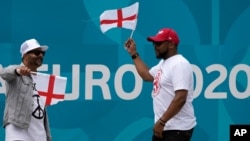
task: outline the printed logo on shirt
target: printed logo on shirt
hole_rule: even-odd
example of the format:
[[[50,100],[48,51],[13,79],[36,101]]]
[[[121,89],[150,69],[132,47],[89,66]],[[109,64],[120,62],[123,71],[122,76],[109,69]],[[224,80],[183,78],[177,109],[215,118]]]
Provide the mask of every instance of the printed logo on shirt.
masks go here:
[[[34,102],[34,106],[36,106],[36,109],[35,107],[32,113],[32,116],[37,119],[43,119],[45,112],[40,103],[40,99],[41,100],[39,95],[37,94],[36,83],[34,83],[33,86],[34,96],[33,94]]]
[[[37,119],[42,119],[44,116],[44,111],[39,102],[39,100],[40,96],[38,95],[33,95],[33,96],[36,100],[37,103],[34,105],[38,105],[37,106],[33,112],[32,113],[33,117]]]
[[[158,70],[154,79],[153,84],[153,96],[159,95],[157,94],[159,93],[161,86],[160,85],[160,81],[162,73],[162,72],[161,68],[160,70]]]

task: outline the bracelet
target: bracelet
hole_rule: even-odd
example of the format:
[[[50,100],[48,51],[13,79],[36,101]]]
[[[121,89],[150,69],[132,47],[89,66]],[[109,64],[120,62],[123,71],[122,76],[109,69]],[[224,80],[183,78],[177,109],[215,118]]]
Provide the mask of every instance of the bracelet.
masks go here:
[[[160,125],[165,126],[165,124],[166,122],[160,118],[159,121]]]
[[[160,119],[159,121],[160,125],[165,126],[165,123]]]
[[[139,53],[136,53],[131,56],[133,60],[134,59],[137,58],[139,55]]]
[[[165,121],[160,118],[159,120],[163,123],[165,124],[167,122]]]

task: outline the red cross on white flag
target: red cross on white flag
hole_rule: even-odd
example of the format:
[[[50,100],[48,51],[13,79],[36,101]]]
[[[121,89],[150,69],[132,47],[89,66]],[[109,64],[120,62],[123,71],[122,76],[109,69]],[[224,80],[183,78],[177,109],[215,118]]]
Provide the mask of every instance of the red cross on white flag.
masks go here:
[[[119,28],[125,28],[133,30],[135,30],[137,22],[137,17],[138,13],[139,3],[137,2],[127,7],[119,9],[109,10],[104,11],[100,16],[100,23],[101,31],[104,33],[109,30],[109,29],[118,27]]]
[[[57,104],[59,102],[64,100],[65,95],[67,78],[65,77],[58,76],[41,73],[38,73],[37,71],[36,75],[32,75],[33,80],[35,84],[35,89],[43,100],[44,100],[46,106],[51,105]]]

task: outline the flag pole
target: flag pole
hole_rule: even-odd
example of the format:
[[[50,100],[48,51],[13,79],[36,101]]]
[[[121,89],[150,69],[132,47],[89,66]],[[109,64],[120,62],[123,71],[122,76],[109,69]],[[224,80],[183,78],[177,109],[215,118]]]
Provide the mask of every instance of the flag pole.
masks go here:
[[[37,72],[31,71],[30,73],[33,75],[37,75]]]
[[[37,74],[37,72],[31,71],[30,74],[35,75]],[[18,68],[16,69],[17,73],[20,73],[20,69]]]
[[[131,40],[134,32],[134,31],[133,29],[130,36],[130,38]]]

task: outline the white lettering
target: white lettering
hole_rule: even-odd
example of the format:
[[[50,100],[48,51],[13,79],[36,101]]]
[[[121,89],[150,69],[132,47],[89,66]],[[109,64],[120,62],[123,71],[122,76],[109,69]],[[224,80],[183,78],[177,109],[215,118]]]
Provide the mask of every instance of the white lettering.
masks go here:
[[[203,76],[201,71],[199,67],[195,65],[192,65],[193,70],[195,78],[196,78],[195,80],[196,84],[195,82],[195,87],[193,93],[194,93],[193,98],[197,98],[200,94],[202,90],[203,86]]]
[[[227,72],[226,68],[222,65],[218,64],[215,64],[208,66],[206,69],[207,72],[210,73],[216,71],[220,72],[219,73],[219,74],[218,78],[211,82],[210,85],[208,85],[207,89],[205,91],[205,97],[209,99],[209,98],[214,99],[223,99],[227,98],[227,93],[225,92],[214,92],[215,88],[217,88],[221,83],[225,81],[227,76]]]
[[[245,136],[243,135],[247,133],[247,131],[248,130],[244,129],[239,130],[241,129],[236,129],[234,135],[235,136]]]
[[[143,82],[141,78],[138,74],[136,70],[134,65],[128,64],[126,65],[124,65],[119,68],[115,76],[115,82],[114,80],[115,89],[117,94],[121,99],[128,100],[132,100],[137,98],[140,94],[143,86]],[[125,92],[122,86],[122,77],[127,71],[130,71],[134,74],[135,78],[135,83],[133,91],[129,93]]]
[[[234,136],[241,136],[240,131],[239,129],[236,129],[234,133]]]
[[[100,89],[101,87],[103,93],[102,93],[105,100],[110,100],[111,98],[109,87],[107,83],[110,77],[110,72],[107,66],[101,65],[86,65],[86,70],[85,87],[86,85],[85,92],[85,99],[90,100],[94,99],[93,98],[93,86],[100,86]],[[102,75],[103,76],[99,79],[94,79],[94,72],[100,72]]]
[[[114,74],[114,80],[111,80],[110,71],[108,67],[104,65],[100,64],[96,65],[86,65],[84,73],[85,77],[85,82],[80,81],[80,64],[72,64],[72,72],[64,72],[61,75],[61,68],[60,64],[52,64],[52,73],[56,75],[60,75],[64,76],[68,78],[67,85],[72,87],[72,91],[66,94],[65,100],[75,100],[79,99],[81,93],[84,93],[84,98],[87,100],[93,100],[94,91],[94,87],[100,87],[102,92],[99,94],[106,100],[112,100],[110,88],[114,87],[115,93],[120,99],[125,100],[132,100],[137,98],[141,94],[143,87],[143,81],[137,73],[137,72],[133,64],[125,64],[119,67]],[[204,75],[199,67],[193,64],[192,65],[195,79],[194,92],[194,98],[198,98],[204,89],[204,94],[205,98],[210,99],[226,99],[230,92],[235,98],[240,99],[245,99],[250,97],[250,66],[246,64],[239,64],[233,67],[231,71],[227,71],[226,67],[220,64],[214,64],[207,66],[206,71],[209,74],[213,72],[218,72],[217,78],[211,80],[211,83],[208,84],[207,88],[204,88]],[[134,87],[130,92],[126,91],[126,84],[124,84],[124,75],[127,73],[132,73],[134,76]],[[0,94],[5,94],[6,89],[5,82],[0,76]],[[49,70],[49,67],[46,63],[37,70],[45,72]],[[228,84],[229,91],[226,90],[222,91],[218,88],[224,83]],[[83,83],[85,86],[85,91],[80,92],[80,83]],[[247,77],[239,77],[240,72],[244,73]],[[4,68],[0,63],[0,71]],[[112,87],[110,85],[113,81],[114,86]],[[101,75],[101,78],[96,77]],[[239,90],[239,85],[242,87]],[[94,75],[98,73],[100,75]],[[71,75],[71,79],[69,79]],[[133,77],[130,78],[133,79]]]
[[[242,64],[238,64],[240,65],[237,65],[233,68],[229,77],[229,87],[231,92],[233,96],[239,99],[244,99],[249,97],[250,95],[250,86],[249,88],[250,80],[250,67],[248,65]],[[237,81],[237,74],[241,71],[245,72],[247,77],[246,78],[247,83],[245,85],[246,87],[244,92],[239,92],[237,88],[237,83],[240,83],[240,81]],[[240,84],[243,86],[244,86],[244,84]]]

